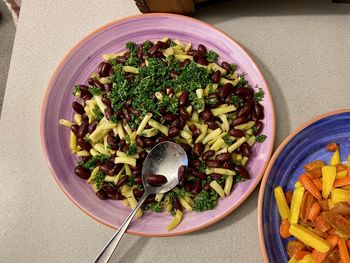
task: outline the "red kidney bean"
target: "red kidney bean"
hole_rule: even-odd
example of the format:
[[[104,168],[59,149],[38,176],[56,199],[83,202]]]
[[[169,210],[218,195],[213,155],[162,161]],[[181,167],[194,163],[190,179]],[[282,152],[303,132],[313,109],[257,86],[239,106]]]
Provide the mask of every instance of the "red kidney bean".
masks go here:
[[[249,144],[245,142],[246,143],[244,143],[240,146],[242,155],[249,158],[251,154],[250,148]]]
[[[213,94],[209,94],[207,98],[206,103],[210,106],[208,107],[214,108],[218,106],[220,102],[219,103],[218,95],[215,93],[211,93]]]
[[[188,55],[193,56],[197,53],[197,50],[196,50],[190,49],[192,50],[188,50],[187,53]]]
[[[179,145],[184,149],[187,155],[187,156],[191,156],[192,149],[191,146],[190,146],[187,144],[181,142]]]
[[[104,164],[99,166],[99,170],[106,174],[109,174],[109,170],[110,170],[108,166],[109,165]]]
[[[143,196],[144,192],[144,190],[141,190],[137,188],[135,188],[134,190],[133,188],[133,193],[136,198],[141,198]]]
[[[239,138],[243,137],[245,136],[245,132],[244,131],[233,128],[229,130],[229,134],[234,137]]]
[[[178,179],[180,184],[184,184],[183,183],[185,179],[185,176],[186,166],[183,165],[179,167],[178,170]]]
[[[218,90],[218,94],[220,98],[225,99],[233,90],[233,85],[231,83],[227,83],[225,84],[221,87]]]
[[[144,203],[145,204],[149,204],[155,202],[155,194],[150,194],[146,199]]]
[[[111,76],[114,74],[114,71],[112,67],[111,67],[108,72],[108,75]]]
[[[90,171],[86,169],[79,165],[77,166],[76,166],[74,171],[77,176],[85,180],[87,180],[90,176]]]
[[[200,181],[195,181],[193,187],[191,191],[193,194],[198,194],[202,189],[202,185]]]
[[[127,58],[126,58],[122,56],[117,56],[115,59],[116,62],[120,64],[124,64]]]
[[[216,168],[220,167],[220,165],[221,167],[220,162],[213,160],[206,160],[205,163],[207,167]]]
[[[206,161],[207,160],[211,157],[215,155],[215,151],[213,150],[209,150],[205,152],[204,152],[202,156],[202,160]]]
[[[161,114],[166,114],[167,110],[167,108],[163,106],[163,108],[162,106],[159,110]],[[155,116],[154,115],[154,117],[155,117]]]
[[[180,118],[178,118],[176,119],[170,123],[170,127],[179,127],[180,126],[180,122],[181,122]]]
[[[124,79],[125,79],[130,82],[131,81],[134,79],[134,74],[132,73],[127,73],[124,75]]]
[[[72,108],[79,114],[83,115],[85,112],[84,107],[79,103],[75,101],[72,103]]]
[[[170,96],[173,95],[174,95],[174,90],[172,88],[168,87],[167,89],[166,87],[166,94]]]
[[[194,138],[195,136],[195,138],[199,136],[201,133],[200,129],[194,124],[191,124],[189,127],[189,128],[191,131],[193,135]]]
[[[174,79],[174,78],[178,77],[178,73],[176,71],[172,71],[170,74],[170,77]]]
[[[174,197],[173,200],[173,205],[175,209],[175,210],[179,210],[182,211],[183,209],[183,208],[180,202],[177,197]]]
[[[102,101],[106,106],[111,107],[111,103],[110,99],[104,96],[102,97]]]
[[[204,148],[204,145],[201,143],[197,143],[195,144],[194,145],[193,152],[196,157],[200,157],[203,152]]]
[[[142,177],[140,176],[135,176],[134,183],[137,184],[142,185]]]
[[[235,126],[246,123],[248,120],[249,119],[245,116],[240,116],[242,117],[238,117],[234,119],[233,120],[231,125],[234,126]]]
[[[215,130],[215,129],[219,128],[219,125],[215,122],[208,121],[204,123],[207,124],[209,129]]]
[[[94,120],[89,124],[88,131],[90,134],[93,133],[93,130],[94,132],[98,124],[98,121],[96,120]]]
[[[159,43],[156,44],[150,48],[148,53],[150,53],[148,54],[152,56],[155,55],[157,53],[160,47]]]
[[[221,72],[218,70],[216,71],[212,74],[211,78],[214,83],[219,83],[221,76]]]
[[[251,104],[247,104],[245,105],[238,111],[237,116],[238,117],[247,116],[251,113],[252,109],[252,105]]]
[[[118,142],[117,141],[116,137],[112,135],[108,135],[107,140],[108,145],[114,145]]]
[[[186,192],[191,192],[192,186],[190,182],[185,182],[184,184],[184,188]]]
[[[167,183],[167,178],[165,176],[156,174],[149,174],[147,177],[147,182],[152,186],[160,186],[166,183]]]
[[[79,125],[75,124],[74,123],[71,127],[71,132],[72,130],[74,134],[77,135],[77,133],[79,129]]]
[[[143,58],[143,49],[139,49],[137,52],[137,57],[142,60]]]
[[[138,135],[137,134],[135,141],[136,141],[136,145],[141,148],[145,148],[145,145],[143,139]]]
[[[124,107],[122,110],[123,112],[123,114],[127,121],[130,121],[131,119],[130,113],[129,113],[127,108]]]
[[[113,115],[113,109],[110,107],[106,107],[106,110],[105,108],[104,113],[107,119],[109,120]]]
[[[256,102],[254,106],[254,113],[257,119],[260,120],[260,119],[264,119],[264,108],[260,103]]]
[[[126,184],[127,183],[129,179],[128,176],[124,176],[122,177],[121,177],[116,185],[118,187],[120,187]]]
[[[99,199],[104,200],[108,199],[107,193],[102,189],[100,189],[96,194]]]
[[[230,94],[224,99],[224,103],[228,104],[232,104],[232,94]]]
[[[179,104],[180,106],[184,106],[187,105],[189,97],[189,92],[185,91],[183,91],[179,97]]]
[[[204,180],[208,177],[207,176],[205,173],[196,171],[194,171],[193,170],[192,175],[200,179],[200,180]]]
[[[263,123],[260,121],[256,121],[255,125],[254,134],[255,135],[256,135],[260,134],[263,128]]]
[[[180,107],[180,114],[181,118],[186,119],[184,120],[188,120],[190,116],[189,115],[185,108],[186,107],[181,106],[183,107]]]
[[[85,85],[78,85],[80,90],[83,91],[87,91],[85,92],[89,91],[89,87]]]
[[[81,116],[81,120],[82,124],[84,122],[89,122],[89,119],[87,115],[85,114]]]
[[[77,135],[78,138],[82,138],[88,133],[88,129],[89,125],[87,122],[82,122],[84,123],[80,123],[82,124],[80,125],[76,135]]]
[[[201,44],[199,44],[198,47],[198,51],[202,53],[204,56],[206,54],[207,50],[205,46]]]
[[[224,60],[221,64],[222,69],[223,68],[228,72],[232,71],[232,69],[229,63],[225,62]]]
[[[204,66],[208,65],[208,61],[204,58],[200,58],[202,57],[198,58],[197,63],[201,65],[205,65]]]
[[[155,143],[157,144],[161,142],[168,141],[169,140],[168,137],[164,136],[160,136],[156,139]]]
[[[124,198],[124,197],[120,192],[116,191],[112,193],[107,193],[108,197],[113,200],[123,200]]]
[[[82,156],[81,159],[83,162],[86,162],[90,160],[91,158],[91,156]]]
[[[196,168],[200,167],[202,162],[199,160],[193,160],[191,164],[190,165],[194,167],[195,168]]]
[[[213,115],[210,109],[206,109],[199,114],[202,119],[206,122],[210,121],[213,117]]]
[[[250,179],[250,176],[248,172],[244,167],[240,165],[236,165],[234,169],[235,169],[240,176],[245,179]]]
[[[185,66],[191,63],[191,60],[187,58],[188,59],[186,59],[182,62],[183,66]]]
[[[170,113],[163,116],[164,121],[169,122],[169,123],[172,122],[177,118],[176,115]]]
[[[210,188],[211,188],[209,183],[207,184],[202,188],[206,191],[210,190]]]
[[[232,157],[231,153],[221,153],[223,154],[218,154],[215,158],[216,161],[222,162],[231,161],[232,159]]]
[[[179,128],[182,129],[183,129],[186,124],[186,122],[187,120],[181,117],[180,118]]]
[[[231,160],[230,162],[226,161],[228,162],[224,162],[222,166],[223,168],[231,170],[233,169],[233,166]]]
[[[90,150],[92,147],[89,143],[85,142],[86,141],[82,138],[78,138],[77,141],[77,143],[83,150],[90,151]]]
[[[155,145],[155,141],[153,139],[149,138],[145,138],[144,140],[144,144],[146,148],[151,148]]]
[[[133,173],[132,174],[136,177],[137,176],[141,176],[141,170],[135,170],[131,172]]]
[[[179,136],[180,130],[178,127],[170,127],[168,132],[168,136],[171,138],[173,138],[177,136],[178,134]]]
[[[97,80],[93,80],[92,82],[92,86],[98,87],[99,88],[103,90],[104,89],[104,85],[98,81]]]
[[[109,75],[109,71],[111,67],[111,64],[107,62],[101,62],[98,66],[98,70],[97,70],[100,77],[105,77]]]
[[[214,173],[210,174],[210,177],[215,180],[217,180],[221,179],[222,175],[217,173]]]
[[[253,95],[254,92],[252,88],[250,87],[242,87],[238,88],[234,90],[234,94],[241,98],[247,98],[245,97],[249,96]]]
[[[94,84],[94,79],[93,78],[89,78],[87,81],[90,86],[94,86],[94,85],[93,82]]]

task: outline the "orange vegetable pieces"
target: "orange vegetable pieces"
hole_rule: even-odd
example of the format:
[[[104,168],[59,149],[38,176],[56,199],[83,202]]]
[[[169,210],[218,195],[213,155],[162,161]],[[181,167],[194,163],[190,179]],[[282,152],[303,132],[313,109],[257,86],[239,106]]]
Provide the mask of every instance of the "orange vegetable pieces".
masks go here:
[[[348,185],[350,185],[350,176],[348,176],[338,179],[335,180],[333,186],[336,187],[340,187]]]
[[[340,214],[338,213],[334,213],[330,211],[326,211],[321,214],[328,223],[334,228],[342,234],[345,235],[350,235],[350,221],[348,220]]]
[[[336,170],[337,172],[346,171],[348,170],[348,167],[341,163],[334,165],[336,166]]]
[[[318,204],[320,205],[322,211],[327,211],[329,210],[329,206],[328,201],[327,199],[321,199],[323,200],[318,200]]]
[[[307,220],[308,216],[310,212],[311,207],[313,204],[315,200],[315,199],[307,190],[304,194],[300,210],[299,215],[299,216],[305,223]]]
[[[321,208],[318,202],[314,202],[311,207],[308,215],[307,218],[308,219],[313,222],[320,213],[321,212]]]
[[[320,168],[324,166],[324,162],[321,160],[316,160],[314,161],[309,163],[305,165],[304,164],[304,169],[309,172],[310,171],[314,170],[315,169]]]
[[[315,226],[323,232],[325,232],[331,228],[331,226],[325,219],[321,214],[320,216],[316,217],[315,222]]]
[[[286,219],[287,220],[282,220],[280,226],[280,236],[285,239],[291,236],[289,232],[290,224],[288,220]]]
[[[326,239],[328,235],[327,233],[321,231],[319,228],[316,227],[312,229],[314,233],[323,238],[324,239]]]
[[[321,192],[322,191],[323,183],[321,179],[319,178],[315,178],[311,180],[314,182],[312,183],[314,183],[318,190],[319,191]]]
[[[325,261],[326,257],[330,254],[331,250],[325,253],[320,252],[314,249],[312,252],[312,257],[315,262],[316,263],[326,262]],[[328,235],[328,237],[326,239],[329,243],[332,249],[336,247],[338,245],[339,237],[338,235]]]
[[[328,241],[332,248],[335,248],[338,244],[339,240],[339,236],[337,235],[331,234],[325,239]]]
[[[318,178],[322,176],[322,168],[320,167],[321,168],[316,168],[312,170],[307,172],[307,174],[308,174],[310,178]]]
[[[340,262],[340,258],[339,251],[337,249],[333,249],[331,252],[331,253],[328,254],[326,258],[322,263],[338,263]]]
[[[342,202],[343,203],[339,203],[335,204],[335,205],[331,210],[331,212],[336,213],[338,213],[344,216],[349,215],[350,215],[350,204]]]
[[[338,145],[337,144],[333,142],[334,143],[329,143],[326,147],[327,150],[331,152],[335,152],[338,148]]]
[[[350,263],[350,259],[349,252],[347,247],[346,242],[343,238],[340,238],[338,244],[340,259],[342,263]]]
[[[288,191],[286,192],[285,193],[285,197],[288,205],[290,206],[293,195],[293,191]]]
[[[305,188],[307,190],[317,199],[320,200],[322,199],[322,197],[319,191],[316,186],[307,174],[302,174],[299,178],[299,180]]]
[[[350,240],[347,241],[347,246],[350,251]]]
[[[291,240],[293,241],[289,241],[287,245],[287,254],[288,254],[291,259],[297,252],[305,249],[305,245],[300,241],[296,240]]]
[[[298,251],[295,255],[294,258],[299,261],[300,260],[302,260],[307,254],[311,254],[310,253],[309,251],[302,250]]]

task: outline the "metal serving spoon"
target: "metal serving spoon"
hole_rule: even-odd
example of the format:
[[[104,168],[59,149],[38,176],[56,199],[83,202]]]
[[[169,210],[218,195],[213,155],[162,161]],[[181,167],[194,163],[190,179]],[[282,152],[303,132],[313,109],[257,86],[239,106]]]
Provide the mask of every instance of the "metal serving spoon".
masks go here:
[[[94,263],[107,263],[112,255],[115,249],[119,243],[122,237],[136,213],[146,199],[151,194],[159,194],[168,192],[176,186],[179,182],[178,175],[178,168],[183,165],[188,166],[188,158],[183,148],[175,143],[167,141],[158,144],[153,148],[144,161],[142,171],[142,180],[145,191],[143,196],[139,201],[137,205],[132,211],[121,226],[98,255],[94,261]],[[147,180],[148,174],[157,174],[165,176],[167,178],[167,182],[161,186],[155,187],[148,184]]]

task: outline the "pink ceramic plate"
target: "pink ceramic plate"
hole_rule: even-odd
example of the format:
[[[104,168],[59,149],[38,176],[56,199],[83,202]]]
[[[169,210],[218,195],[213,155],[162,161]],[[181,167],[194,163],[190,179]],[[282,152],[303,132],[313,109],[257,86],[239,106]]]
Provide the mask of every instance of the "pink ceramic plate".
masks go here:
[[[147,236],[172,236],[192,232],[203,228],[220,220],[236,209],[251,193],[259,182],[266,167],[272,151],[275,133],[275,117],[273,104],[267,84],[259,69],[242,47],[226,34],[211,26],[195,19],[183,16],[166,14],[150,14],[146,15],[138,15],[113,22],[100,28],[86,37],[70,51],[56,69],[51,79],[43,100],[41,120],[41,135],[43,147],[50,169],[59,185],[68,197],[83,211],[101,223],[114,228],[118,228],[131,210],[123,206],[120,202],[111,200],[105,201],[99,200],[87,183],[74,175],[74,170],[76,159],[69,151],[69,130],[58,125],[59,118],[72,119],[73,112],[70,106],[74,99],[71,94],[73,85],[85,83],[91,73],[102,59],[102,54],[116,52],[122,50],[126,42],[131,41],[140,43],[147,39],[152,40],[160,39],[166,36],[195,44],[203,43],[208,49],[216,51],[222,60],[239,64],[239,71],[248,73],[247,78],[252,85],[258,84],[266,93],[263,103],[265,110],[265,116],[263,133],[267,135],[267,140],[262,144],[256,146],[254,159],[249,163],[248,168],[252,176],[251,180],[237,184],[231,195],[221,201],[216,209],[202,213],[186,212],[183,220],[177,228],[170,232],[165,231],[166,225],[171,221],[172,217],[169,213],[158,213],[146,212],[144,216],[131,224],[127,232],[133,234]]]

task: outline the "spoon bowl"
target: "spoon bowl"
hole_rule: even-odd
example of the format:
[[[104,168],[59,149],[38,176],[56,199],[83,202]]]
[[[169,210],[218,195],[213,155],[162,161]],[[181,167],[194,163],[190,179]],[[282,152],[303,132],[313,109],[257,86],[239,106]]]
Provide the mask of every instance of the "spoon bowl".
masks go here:
[[[188,160],[187,155],[182,147],[173,142],[166,141],[158,144],[153,148],[146,158],[143,164],[142,173],[142,180],[146,195],[147,194],[158,194],[165,193],[169,191],[175,187],[179,183],[178,172],[178,168],[182,166],[188,166]],[[147,178],[149,174],[157,174],[165,176],[168,182],[160,186],[153,186],[148,183]]]

